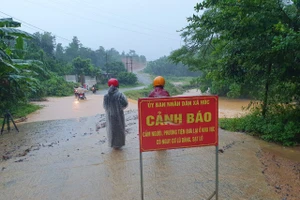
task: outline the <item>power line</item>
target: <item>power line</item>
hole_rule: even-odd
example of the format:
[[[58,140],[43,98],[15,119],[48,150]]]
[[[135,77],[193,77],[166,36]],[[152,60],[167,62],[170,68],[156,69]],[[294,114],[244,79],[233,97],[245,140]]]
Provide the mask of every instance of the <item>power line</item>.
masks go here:
[[[93,9],[97,9],[97,11],[101,10],[101,12],[107,13],[111,16],[115,17],[116,20],[124,22],[131,25],[136,26],[136,27],[145,29],[162,33],[170,35],[175,35],[175,33],[171,33],[163,31],[159,30],[161,31],[155,30],[155,29],[140,25],[135,23],[129,22],[127,21],[130,20],[130,21],[132,20],[123,16],[121,16],[115,13],[109,12],[98,7],[97,8],[94,6],[85,1],[81,0],[77,2],[80,3],[85,3],[88,7]],[[108,16],[102,15],[100,14],[102,13],[97,12],[93,12],[94,14],[106,17]],[[74,5],[74,1],[70,4],[69,2],[68,6],[70,7],[73,6],[75,8],[77,8],[72,5]],[[54,1],[60,4],[62,3],[60,1],[50,0],[48,1],[54,2]],[[85,6],[83,6],[79,8],[81,9],[84,8],[88,8]],[[143,25],[148,23],[142,22],[140,23],[144,24]],[[116,17],[120,18],[122,19],[116,19]],[[124,20],[124,19],[128,19],[129,20]],[[166,26],[162,26],[160,27],[164,27]]]
[[[1,13],[5,15],[15,19],[19,21],[28,26],[30,27],[28,28],[33,27],[36,29],[40,30],[44,32],[50,32],[48,31],[47,31],[31,24],[24,21],[20,19],[14,17],[8,14],[1,11],[0,12]],[[53,34],[55,37],[65,40],[69,42],[73,42],[72,41],[63,37]]]
[[[44,32],[50,32],[48,31],[47,31],[36,26],[24,21],[25,20],[21,20],[12,16],[8,14],[3,12],[0,9],[0,13],[4,14],[5,15],[0,15],[1,17],[6,18],[7,16],[11,18],[13,18],[23,23],[22,25],[23,25],[31,29],[36,30],[36,29],[40,30]],[[51,34],[52,34],[56,37],[60,38],[69,42],[73,42],[72,41],[63,37],[56,35],[55,36],[52,32]],[[106,66],[108,61],[107,53],[106,54]],[[83,46],[81,47],[87,48],[89,47],[85,47],[85,46],[81,44]]]
[[[179,39],[173,38],[162,36],[157,36],[153,35],[138,31],[133,30],[126,28],[121,27],[113,25],[109,23],[102,22],[97,20],[84,17],[70,13],[65,12],[65,10],[60,8],[61,7],[57,7],[53,6],[58,10],[62,11],[62,13],[80,18],[80,19],[89,21],[93,21],[97,23],[103,24],[109,26],[123,30],[140,34],[145,35],[152,37],[160,37],[171,40],[176,40],[176,41]],[[41,5],[42,4],[38,4],[35,2],[31,2],[33,1],[25,0],[28,2],[35,4],[44,8],[45,8],[45,4]]]

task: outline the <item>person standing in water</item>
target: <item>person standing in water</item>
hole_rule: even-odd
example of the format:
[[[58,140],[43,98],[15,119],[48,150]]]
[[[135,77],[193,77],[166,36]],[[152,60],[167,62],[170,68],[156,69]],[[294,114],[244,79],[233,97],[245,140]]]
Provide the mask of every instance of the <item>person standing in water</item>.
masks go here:
[[[119,92],[119,83],[117,79],[113,78],[112,78],[108,80],[108,85],[109,87],[108,92],[104,97],[103,106],[105,110],[106,114],[106,127],[108,139],[108,142],[109,146],[115,149],[119,149],[123,146],[125,145],[125,118],[124,111],[123,111],[128,105],[128,101],[126,97],[123,93]]]

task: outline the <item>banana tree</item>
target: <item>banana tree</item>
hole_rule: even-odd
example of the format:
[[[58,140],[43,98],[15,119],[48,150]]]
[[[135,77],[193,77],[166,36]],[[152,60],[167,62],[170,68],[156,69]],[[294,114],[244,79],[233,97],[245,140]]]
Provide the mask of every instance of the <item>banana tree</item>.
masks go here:
[[[16,28],[22,25],[18,22],[17,22],[10,18],[6,18],[4,19],[0,19],[0,103],[0,111],[6,108],[10,108],[17,104],[20,101],[26,101],[26,91],[34,91],[38,86],[38,81],[33,77],[37,76],[37,70],[42,71],[37,61],[27,60],[22,60],[24,52],[24,39],[27,38],[27,39],[32,38],[32,35]]]

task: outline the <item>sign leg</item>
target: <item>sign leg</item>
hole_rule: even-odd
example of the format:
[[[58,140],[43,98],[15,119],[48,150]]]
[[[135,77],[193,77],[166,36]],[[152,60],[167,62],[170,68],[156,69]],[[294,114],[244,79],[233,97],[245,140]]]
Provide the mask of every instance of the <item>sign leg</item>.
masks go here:
[[[9,117],[10,117],[13,124],[17,131],[19,132],[19,131],[15,123],[11,114],[9,113],[8,112]]]
[[[1,130],[1,136],[2,134],[4,129],[6,117],[5,115],[4,117]]]
[[[219,148],[217,144],[216,149],[216,200],[218,200],[218,193],[219,179],[219,175],[218,177],[219,171],[219,165],[218,152]]]
[[[143,179],[143,171],[142,156],[142,152],[140,152],[140,170],[141,184],[141,200],[144,200],[144,194]]]

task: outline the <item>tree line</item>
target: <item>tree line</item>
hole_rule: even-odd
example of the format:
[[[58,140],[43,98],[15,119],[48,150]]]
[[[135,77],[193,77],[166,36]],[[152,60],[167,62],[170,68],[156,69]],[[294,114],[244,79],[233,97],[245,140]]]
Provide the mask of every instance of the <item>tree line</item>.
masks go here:
[[[195,14],[188,18],[188,25],[182,29],[181,35],[185,44],[179,49],[172,52],[169,58],[176,63],[182,63],[203,73],[198,78],[202,92],[210,88],[211,93],[231,97],[244,97],[253,99],[252,113],[246,117],[236,120],[228,120],[222,125],[237,130],[257,133],[264,139],[282,143],[288,145],[300,142],[300,125],[299,121],[300,101],[300,31],[300,0],[294,0],[289,3],[285,1],[271,0],[267,1],[261,0],[205,0],[195,6]]]
[[[163,56],[156,60],[148,62],[146,67],[144,70],[144,72],[149,73],[154,75],[169,76],[178,76],[176,77],[189,76],[194,77],[199,76],[200,73],[198,72],[193,71],[186,65],[181,64],[183,63],[178,63],[176,64],[171,61],[167,56]]]

